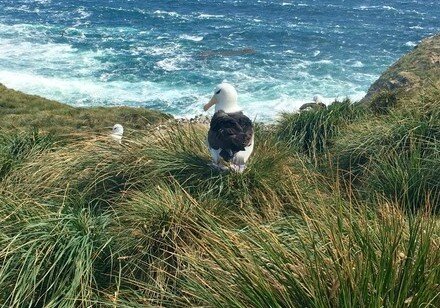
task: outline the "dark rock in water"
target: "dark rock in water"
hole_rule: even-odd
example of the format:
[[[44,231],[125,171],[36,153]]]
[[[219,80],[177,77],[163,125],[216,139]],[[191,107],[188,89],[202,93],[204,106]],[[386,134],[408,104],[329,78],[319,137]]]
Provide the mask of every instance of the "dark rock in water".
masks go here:
[[[416,48],[401,58],[383,73],[377,81],[372,84],[366,95],[359,103],[366,104],[380,105],[379,99],[385,96],[398,98],[412,98],[432,88],[440,88],[440,34],[424,39]]]
[[[316,103],[312,102],[313,103],[306,103],[302,105],[299,109],[300,111],[311,110],[325,109],[326,107],[326,105],[324,103],[320,102]]]

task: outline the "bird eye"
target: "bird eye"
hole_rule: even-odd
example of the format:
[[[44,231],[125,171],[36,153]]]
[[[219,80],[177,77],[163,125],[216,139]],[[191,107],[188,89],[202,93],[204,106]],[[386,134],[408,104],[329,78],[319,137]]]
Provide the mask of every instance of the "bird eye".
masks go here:
[[[214,94],[219,94],[221,91],[221,89],[220,89]]]

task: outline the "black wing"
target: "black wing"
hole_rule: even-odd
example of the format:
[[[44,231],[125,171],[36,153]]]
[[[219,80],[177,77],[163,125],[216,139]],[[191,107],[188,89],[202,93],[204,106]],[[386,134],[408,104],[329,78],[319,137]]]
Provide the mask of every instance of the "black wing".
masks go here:
[[[223,150],[219,154],[228,162],[237,152],[245,150],[245,148],[251,144],[253,133],[253,125],[251,120],[241,112],[231,113],[226,113],[221,110],[215,113],[211,120],[210,127],[208,134],[208,142],[210,147],[216,150],[220,148]]]

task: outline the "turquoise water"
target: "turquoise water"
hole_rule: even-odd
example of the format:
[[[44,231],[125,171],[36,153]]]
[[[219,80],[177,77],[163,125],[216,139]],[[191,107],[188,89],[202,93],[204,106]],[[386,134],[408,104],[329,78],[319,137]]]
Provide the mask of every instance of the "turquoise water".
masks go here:
[[[50,1],[0,0],[0,83],[19,90],[59,100],[75,106],[118,105],[140,106],[157,109],[178,116],[191,116],[202,112],[201,107],[211,95],[215,85],[222,81],[232,82],[238,89],[240,103],[250,116],[265,120],[273,119],[280,110],[293,110],[311,99],[314,94],[322,94],[327,103],[336,98],[360,99],[380,73],[401,56],[412,49],[422,38],[440,31],[440,1],[359,1],[315,1],[311,0],[251,1],[216,0],[210,1],[146,1],[140,0]]]

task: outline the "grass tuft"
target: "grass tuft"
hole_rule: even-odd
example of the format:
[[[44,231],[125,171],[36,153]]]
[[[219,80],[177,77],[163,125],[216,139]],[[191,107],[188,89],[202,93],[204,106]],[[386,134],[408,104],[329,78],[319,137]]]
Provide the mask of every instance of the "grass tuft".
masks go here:
[[[160,122],[148,112],[108,112],[132,124],[120,144],[111,139],[106,131],[99,129],[101,119],[96,110],[75,110],[32,97],[26,110],[23,97],[0,86],[0,103],[6,119],[35,110],[43,111],[34,127],[51,111],[43,109],[52,106],[57,117],[47,125],[53,133],[31,131],[10,133],[13,122],[0,135],[0,304],[6,307],[189,307],[435,307],[440,306],[440,227],[438,219],[440,159],[440,130],[439,95],[432,93],[414,101],[402,101],[383,112],[375,112],[346,101],[332,104],[326,109],[283,115],[278,123],[273,125],[256,124],[255,149],[244,173],[220,172],[211,168],[206,142],[207,127],[199,124],[169,124],[165,127],[142,129],[144,121]],[[63,130],[57,130],[60,119],[68,119]],[[5,102],[4,97],[13,94],[11,100]]]
[[[358,105],[353,105],[348,99],[341,102],[336,101],[324,109],[305,111],[298,113],[286,113],[282,114],[277,126],[276,134],[280,140],[287,143],[297,151],[305,154],[312,159],[315,164],[318,163],[320,156],[328,150],[333,138],[338,135],[340,128],[363,116],[366,112],[364,108]]]

